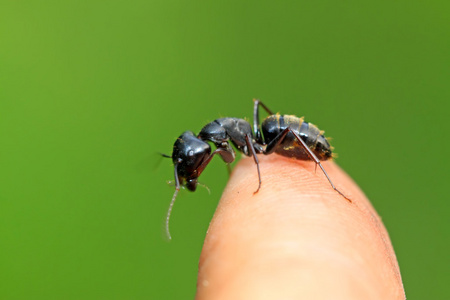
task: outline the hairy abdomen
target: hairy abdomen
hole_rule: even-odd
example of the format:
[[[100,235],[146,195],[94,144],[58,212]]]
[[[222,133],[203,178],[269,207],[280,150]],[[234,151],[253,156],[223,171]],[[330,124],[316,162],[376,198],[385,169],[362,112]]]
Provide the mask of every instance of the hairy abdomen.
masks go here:
[[[278,114],[267,117],[262,124],[262,130],[264,137],[265,143],[268,144],[278,136],[284,130],[289,127],[294,131],[299,134],[301,138],[305,143],[313,152],[319,160],[326,160],[332,157],[332,148],[321,130],[311,123],[306,122],[301,118],[291,115],[281,115]],[[300,143],[290,131],[281,143],[275,148],[275,152],[281,155],[301,160],[311,160],[311,159]]]

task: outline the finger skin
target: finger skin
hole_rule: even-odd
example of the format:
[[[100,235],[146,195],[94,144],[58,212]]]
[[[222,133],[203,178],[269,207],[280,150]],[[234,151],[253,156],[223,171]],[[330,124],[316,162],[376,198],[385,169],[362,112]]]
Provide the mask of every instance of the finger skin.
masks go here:
[[[255,163],[249,158],[242,159],[235,168],[221,199],[207,233],[200,260],[196,299],[391,299],[405,299],[403,287],[397,261],[387,232],[369,201],[352,180],[333,162],[324,162],[323,165],[336,187],[351,199],[350,203],[333,190],[319,168],[315,174],[314,162],[292,160],[278,155],[259,156],[262,184],[258,193],[254,194],[258,184]]]

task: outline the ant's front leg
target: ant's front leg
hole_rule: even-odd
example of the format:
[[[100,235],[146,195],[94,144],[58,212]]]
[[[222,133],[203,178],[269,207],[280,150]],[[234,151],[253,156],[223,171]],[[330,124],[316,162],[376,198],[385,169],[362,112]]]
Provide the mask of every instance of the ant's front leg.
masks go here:
[[[219,154],[226,163],[228,164],[234,161],[235,157],[235,156],[234,152],[231,147],[230,149],[224,148],[218,148],[199,166],[196,170],[198,177],[216,154]]]

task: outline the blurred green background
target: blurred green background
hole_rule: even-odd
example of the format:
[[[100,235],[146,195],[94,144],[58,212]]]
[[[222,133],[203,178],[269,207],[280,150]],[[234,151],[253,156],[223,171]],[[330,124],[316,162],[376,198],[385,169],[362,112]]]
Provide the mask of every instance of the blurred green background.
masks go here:
[[[200,179],[211,188],[211,196],[202,187],[195,193],[181,191],[171,218],[172,243],[163,239],[163,222],[174,188],[166,183],[174,178],[171,160],[162,160],[156,152],[170,153],[175,139],[185,130],[199,131],[203,125],[219,117],[228,116],[252,118],[252,98],[261,98],[272,110],[301,116],[325,129],[339,155],[337,162],[355,179],[370,198],[388,228],[398,257],[408,299],[449,299],[449,262],[448,129],[447,121],[450,95],[450,5],[448,1],[294,1],[288,2],[253,1],[90,1],[1,1],[0,13],[0,299],[192,299],[195,294],[197,265],[205,233],[228,177],[226,169],[219,159],[213,160]]]

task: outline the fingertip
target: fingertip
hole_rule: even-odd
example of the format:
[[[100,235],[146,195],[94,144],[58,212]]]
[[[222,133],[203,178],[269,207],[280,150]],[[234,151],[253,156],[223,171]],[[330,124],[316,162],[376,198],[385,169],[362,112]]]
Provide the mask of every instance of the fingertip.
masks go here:
[[[322,290],[337,296],[340,292],[347,300],[366,295],[371,288],[383,292],[373,294],[382,297],[388,295],[400,295],[399,298],[383,298],[387,299],[401,299],[402,290],[400,274],[388,235],[368,200],[349,176],[333,163],[325,162],[324,166],[335,186],[351,199],[352,204],[332,188],[323,174],[314,172],[314,163],[289,159],[276,155],[259,157],[262,183],[259,191],[254,193],[259,184],[255,163],[250,159],[242,159],[235,168],[224,192],[208,231],[200,260],[199,273],[198,299],[218,299],[217,295],[223,295],[224,299],[236,297],[250,281],[255,289],[278,289],[277,280],[283,280],[284,286],[295,294],[298,290],[298,281],[306,278],[318,278],[317,284],[328,284],[328,289]],[[346,282],[345,288],[322,282],[319,278],[329,278],[330,274],[339,277]],[[363,278],[368,288],[353,289],[348,286],[359,284],[357,278]],[[266,283],[267,277],[272,278],[272,285]],[[206,287],[201,282],[208,282]],[[311,270],[302,266],[310,266]]]

